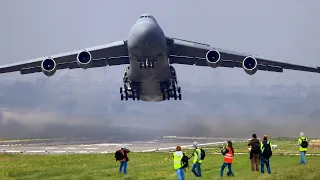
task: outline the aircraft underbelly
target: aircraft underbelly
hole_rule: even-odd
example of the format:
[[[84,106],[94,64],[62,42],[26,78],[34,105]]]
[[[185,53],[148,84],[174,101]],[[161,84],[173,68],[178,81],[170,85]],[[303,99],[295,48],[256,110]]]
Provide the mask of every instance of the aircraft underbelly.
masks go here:
[[[131,66],[128,73],[128,77],[131,81],[140,82],[141,91],[140,94],[140,99],[146,101],[163,101],[162,92],[161,94],[160,86],[159,82],[163,81],[167,81],[172,77],[171,72],[165,59],[158,59],[160,60],[156,63],[154,68],[140,68],[138,63],[133,60],[131,60]]]

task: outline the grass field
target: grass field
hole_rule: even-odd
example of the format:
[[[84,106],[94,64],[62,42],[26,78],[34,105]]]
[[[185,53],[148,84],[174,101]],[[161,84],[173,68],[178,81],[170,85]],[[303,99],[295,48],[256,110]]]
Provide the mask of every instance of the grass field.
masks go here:
[[[173,159],[171,153],[161,152],[153,153],[130,153],[130,160],[128,164],[128,175],[124,176],[118,173],[119,163],[114,161],[114,154],[101,154],[55,155],[35,155],[3,154],[0,155],[0,180],[7,180],[12,179],[23,180],[29,179],[36,180],[49,179],[88,180],[114,180],[129,179],[138,180],[143,179],[147,180],[158,179],[176,179],[176,175],[173,166]],[[289,156],[277,155],[275,148],[275,154],[271,159],[271,165],[272,175],[262,174],[255,172],[251,172],[250,161],[247,155],[236,155],[233,166],[235,177],[225,177],[224,179],[229,178],[243,180],[250,178],[254,178],[259,180],[266,179],[278,180],[311,179],[320,179],[320,156],[307,156],[307,165],[299,165],[300,156]],[[219,173],[223,160],[223,156],[211,154],[219,147],[215,146],[206,148],[207,156],[202,166],[203,178],[209,180],[220,179]],[[284,152],[292,152],[297,153],[297,149],[296,142],[286,141],[279,141],[272,143],[278,145],[280,154]],[[247,148],[245,143],[237,143],[233,146],[237,152],[241,151],[246,152]],[[197,179],[192,175],[190,166],[186,173],[186,179]],[[192,150],[184,150],[189,155]],[[318,150],[313,151],[309,151],[316,154]],[[228,171],[225,168],[225,173]]]

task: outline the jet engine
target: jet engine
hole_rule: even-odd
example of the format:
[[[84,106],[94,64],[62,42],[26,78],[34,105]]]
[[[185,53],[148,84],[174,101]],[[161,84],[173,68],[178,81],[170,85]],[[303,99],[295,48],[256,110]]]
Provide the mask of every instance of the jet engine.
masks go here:
[[[80,68],[86,69],[90,67],[92,63],[92,57],[90,52],[86,51],[84,51],[80,52],[77,56],[77,62]]]
[[[251,56],[247,56],[243,61],[242,66],[244,70],[247,74],[252,75],[256,73],[258,69],[258,64],[257,60],[253,57]]]
[[[214,68],[218,67],[221,63],[220,54],[217,50],[209,50],[206,54],[206,61],[208,65],[209,66],[213,68]]]
[[[47,76],[51,76],[55,74],[56,70],[56,63],[52,58],[48,58],[48,59],[43,60],[41,64],[41,69],[43,73]]]

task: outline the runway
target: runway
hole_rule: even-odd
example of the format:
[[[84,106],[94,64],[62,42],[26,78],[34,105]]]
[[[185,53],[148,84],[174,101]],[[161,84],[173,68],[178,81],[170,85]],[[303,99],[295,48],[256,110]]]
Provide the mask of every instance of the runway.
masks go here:
[[[122,143],[118,143],[102,141],[85,141],[87,140],[79,141],[49,141],[44,141],[46,140],[33,142],[35,141],[9,143],[3,142],[0,143],[0,153],[12,153],[35,154],[72,154],[109,153],[113,153],[117,150],[121,148]],[[187,148],[192,146],[193,141],[197,141],[199,145],[204,146],[216,144],[220,144],[224,143],[228,139],[220,138],[210,139],[202,138],[204,139],[181,138],[183,139],[175,138],[164,138],[150,141],[140,141],[124,142],[129,149],[133,152],[141,152],[164,151],[169,151],[174,149],[178,145],[182,146],[182,148]]]

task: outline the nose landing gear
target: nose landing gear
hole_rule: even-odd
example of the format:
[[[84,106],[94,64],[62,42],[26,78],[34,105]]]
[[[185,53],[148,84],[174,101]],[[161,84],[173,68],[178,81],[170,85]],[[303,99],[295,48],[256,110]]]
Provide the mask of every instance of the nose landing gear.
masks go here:
[[[156,61],[155,63],[155,61],[151,61],[147,59],[143,61],[139,61],[140,65],[140,69],[144,69],[149,68],[147,69],[151,68],[154,68],[155,66]]]

